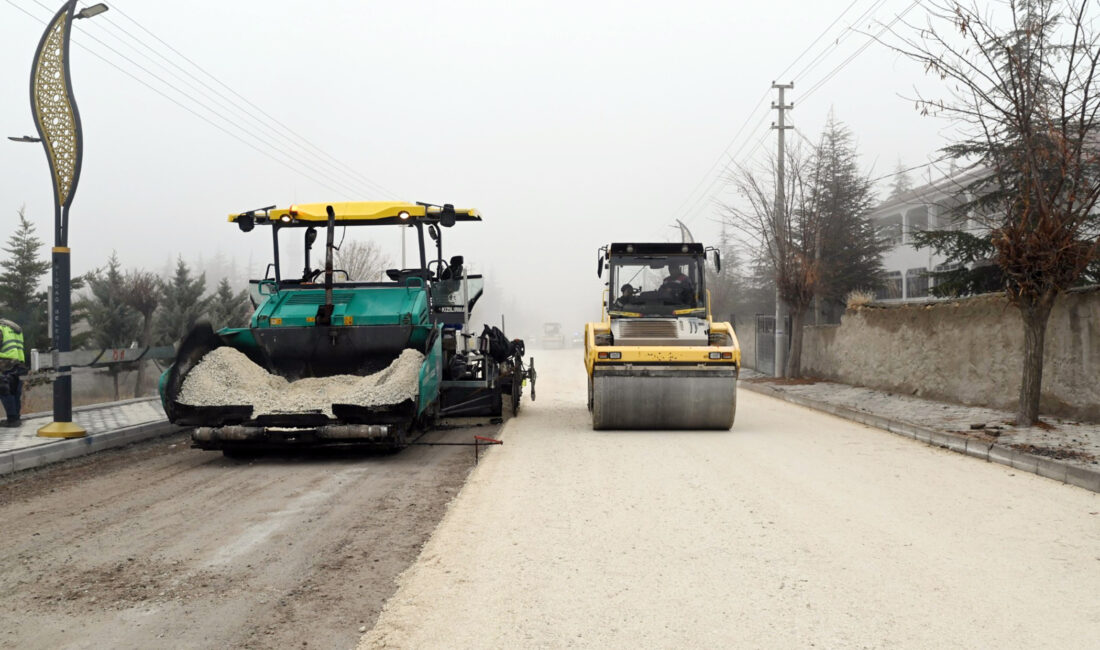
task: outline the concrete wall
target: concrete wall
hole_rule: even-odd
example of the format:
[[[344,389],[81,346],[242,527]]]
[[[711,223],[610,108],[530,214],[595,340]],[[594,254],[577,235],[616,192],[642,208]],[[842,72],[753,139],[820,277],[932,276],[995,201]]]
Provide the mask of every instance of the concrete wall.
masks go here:
[[[802,360],[805,375],[958,403],[1016,410],[1022,365],[1023,329],[1018,310],[1003,297],[990,295],[955,301],[884,306],[874,305],[847,311],[839,326],[806,327]],[[1055,305],[1047,329],[1041,410],[1044,414],[1100,421],[1100,288],[1094,287],[1065,294]]]

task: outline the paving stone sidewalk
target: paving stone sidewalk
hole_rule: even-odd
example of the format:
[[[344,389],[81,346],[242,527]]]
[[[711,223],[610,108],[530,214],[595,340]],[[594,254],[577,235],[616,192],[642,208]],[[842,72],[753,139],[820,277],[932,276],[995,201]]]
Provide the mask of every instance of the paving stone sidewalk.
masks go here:
[[[782,398],[791,397],[792,401],[833,407],[840,416],[867,414],[867,418],[853,418],[912,437],[922,438],[910,433],[920,430],[943,433],[943,439],[923,441],[979,456],[966,450],[968,444],[976,448],[984,446],[989,460],[1018,466],[1011,458],[994,458],[996,450],[1008,450],[1039,459],[1037,463],[1026,463],[1029,467],[1046,461],[1072,468],[1071,473],[1092,475],[1100,486],[1100,424],[1041,416],[1041,426],[1017,427],[1013,424],[1014,414],[1007,411],[954,404],[833,382],[813,380],[775,380],[749,369],[742,371],[742,386]]]
[[[71,439],[37,437],[37,430],[52,421],[51,413],[30,414],[23,418],[22,425],[17,428],[0,428],[0,475],[133,442],[142,439],[173,432],[180,429],[168,423],[158,398],[149,397],[74,408],[73,420],[87,431],[86,437]]]

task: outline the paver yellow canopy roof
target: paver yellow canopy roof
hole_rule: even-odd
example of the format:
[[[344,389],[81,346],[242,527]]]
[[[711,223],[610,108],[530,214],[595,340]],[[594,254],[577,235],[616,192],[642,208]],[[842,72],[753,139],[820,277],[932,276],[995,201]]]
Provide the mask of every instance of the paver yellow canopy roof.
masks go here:
[[[323,223],[327,221],[327,207],[331,205],[335,213],[335,221],[342,224],[382,225],[404,223],[421,220],[436,222],[445,208],[439,206],[393,201],[364,201],[360,202],[341,202],[294,204],[284,209],[272,209],[265,215],[261,210],[229,215],[229,222],[235,222],[242,216],[251,215],[258,224],[277,222],[284,224],[303,223]],[[481,217],[475,209],[454,209],[456,221],[480,221]]]

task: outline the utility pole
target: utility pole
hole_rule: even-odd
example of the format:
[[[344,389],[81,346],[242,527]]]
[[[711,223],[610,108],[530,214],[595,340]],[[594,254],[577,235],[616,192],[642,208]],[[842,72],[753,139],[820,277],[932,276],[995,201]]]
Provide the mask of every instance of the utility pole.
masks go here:
[[[774,227],[775,237],[777,273],[775,331],[774,377],[779,378],[784,377],[787,353],[787,334],[785,330],[785,321],[787,310],[779,291],[779,265],[787,249],[786,240],[785,168],[785,130],[793,127],[785,123],[785,111],[793,109],[793,103],[785,104],[785,91],[793,88],[793,81],[788,84],[778,84],[773,81],[772,88],[778,90],[778,102],[772,102],[772,108],[778,110],[778,122],[771,125],[772,129],[778,130],[776,201],[774,213],[775,222]]]

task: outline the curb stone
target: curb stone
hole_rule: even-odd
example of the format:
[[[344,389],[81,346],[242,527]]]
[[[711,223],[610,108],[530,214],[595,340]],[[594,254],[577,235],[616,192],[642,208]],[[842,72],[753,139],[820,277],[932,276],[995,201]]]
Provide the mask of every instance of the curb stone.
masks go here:
[[[159,397],[155,395],[148,395],[139,397],[123,399],[118,401],[104,402],[73,407],[71,412],[76,413],[98,410],[107,407],[113,407],[124,406],[137,403],[146,402],[160,401]],[[52,417],[53,412],[49,410],[43,411],[21,414],[22,419],[27,420],[43,417]]]
[[[970,456],[984,460],[989,462],[989,451],[993,443],[988,442],[973,438],[967,438],[965,453]]]
[[[739,386],[744,389],[850,420],[958,453],[996,463],[1095,492],[1100,492],[1100,471],[1069,464],[1023,452],[1007,446],[975,439],[968,436],[937,430],[914,424],[859,411],[854,409],[796,395],[791,395],[769,385],[740,381]]]
[[[1088,469],[1075,466],[1066,466],[1066,482],[1095,492],[1100,492],[1100,472],[1095,472]]]
[[[5,475],[126,445],[148,439],[169,435],[187,429],[170,423],[166,420],[148,422],[107,432],[89,435],[83,438],[63,439],[48,443],[0,453],[0,477]]]

